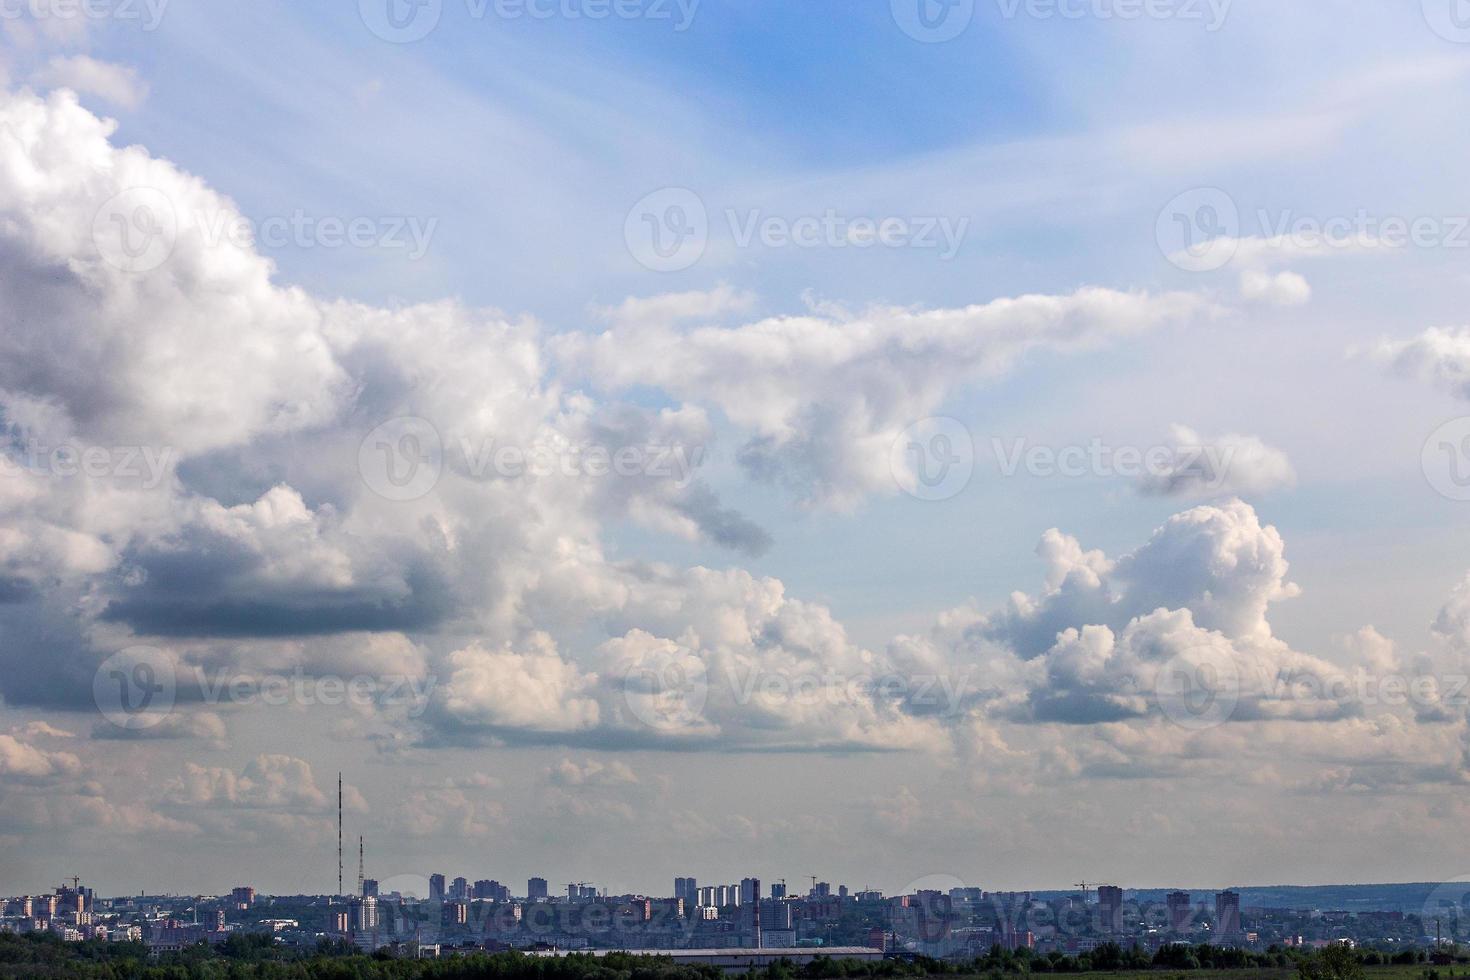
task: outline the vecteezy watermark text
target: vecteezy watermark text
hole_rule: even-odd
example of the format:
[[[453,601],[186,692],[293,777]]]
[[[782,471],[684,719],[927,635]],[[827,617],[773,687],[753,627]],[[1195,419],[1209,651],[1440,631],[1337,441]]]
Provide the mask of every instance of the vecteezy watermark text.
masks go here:
[[[599,21],[604,20],[641,20],[670,23],[673,31],[683,33],[692,25],[701,0],[464,0],[467,12],[472,19],[480,20],[490,16],[503,20],[551,20],[555,19]]]
[[[1209,445],[1111,445],[1097,437],[1085,443],[1056,446],[1029,443],[1023,436],[1007,440],[993,436],[991,445],[1001,476],[1012,477],[1023,471],[1033,477],[1082,478],[1086,477],[1165,478],[1183,473],[1196,474],[1206,489],[1217,489],[1226,482],[1236,447]]]
[[[228,211],[201,214],[196,221],[205,243],[212,248],[226,240],[240,248],[250,248],[259,245],[269,248],[345,248],[404,250],[408,259],[417,260],[425,256],[438,225],[438,217],[422,218],[410,215],[340,217],[311,215],[300,208],[289,214],[256,219]]]
[[[759,707],[774,711],[799,708],[902,704],[910,713],[954,718],[962,713],[973,691],[973,667],[964,667],[951,674],[891,671],[773,671],[757,664],[727,663],[714,672],[698,656],[669,654],[632,664],[623,674],[623,699],[634,716],[647,725],[664,731],[697,728],[705,722],[707,708],[713,700],[723,706]]]
[[[36,440],[29,440],[9,453],[0,453],[0,478],[25,474],[60,479],[79,478],[116,481],[134,484],[146,490],[157,489],[175,469],[180,455],[173,447],[88,445],[72,442],[51,446]]]
[[[1041,20],[1093,20],[1112,21],[1167,20],[1201,23],[1207,32],[1219,31],[1226,22],[1233,0],[995,0],[1002,17],[1008,20],[1024,17]]]
[[[1161,665],[1153,675],[1151,694],[1165,717],[1184,728],[1197,731],[1216,727],[1239,717],[1247,719],[1351,716],[1368,709],[1411,709],[1416,717],[1446,720],[1461,717],[1470,705],[1470,676],[1457,672],[1370,670],[1360,666],[1343,670],[1321,670],[1311,666],[1288,665],[1229,646],[1209,645],[1185,648]]]
[[[970,218],[933,215],[853,214],[833,207],[793,214],[775,213],[762,208],[724,208],[720,213],[728,240],[738,249],[909,249],[933,252],[942,260],[950,260],[958,253],[969,231]],[[688,188],[668,187],[647,194],[630,209],[624,224],[625,245],[636,261],[655,272],[679,271],[691,267],[703,257],[711,239],[711,220],[703,198]]]
[[[309,673],[299,666],[289,673],[254,673],[179,669],[172,657],[158,648],[137,645],[111,655],[98,666],[93,683],[94,701],[100,713],[117,728],[139,731],[165,722],[179,702],[212,706],[241,705],[328,707],[351,705],[366,707],[404,707],[409,718],[423,714],[438,680],[435,675],[359,674],[348,676],[325,673]]]
[[[705,446],[651,442],[609,444],[549,438],[523,445],[490,437],[456,436],[445,440],[434,425],[424,418],[407,416],[388,420],[370,431],[359,446],[359,471],[368,487],[388,500],[407,501],[423,498],[435,488],[446,469],[474,480],[564,477],[594,479],[616,478],[662,480],[681,490],[689,486],[704,457]]]
[[[1260,228],[1270,241],[1305,249],[1313,248],[1344,249],[1386,247],[1445,248],[1456,249],[1470,248],[1470,215],[1412,215],[1376,214],[1364,208],[1353,213],[1324,217],[1298,214],[1290,210],[1274,212],[1262,208],[1256,213]]]
[[[993,0],[1002,19],[1010,21],[1024,18],[1042,21],[1062,20],[1069,21],[1091,20],[1126,22],[1147,20],[1199,23],[1209,32],[1219,31],[1226,22],[1233,0]],[[907,36],[924,43],[940,43],[952,40],[965,32],[976,14],[976,0],[890,0],[890,12],[895,23]]]
[[[1097,436],[1085,442],[1051,445],[1032,442],[1025,437],[991,437],[989,444],[998,475],[1009,479],[1022,474],[1038,478],[1123,478],[1151,485],[1167,485],[1180,480],[1199,490],[1218,491],[1227,485],[1240,447],[1233,444],[1112,444]],[[890,468],[896,482],[903,492],[921,500],[936,501],[950,499],[966,489],[976,469],[977,449],[968,427],[957,419],[931,416],[906,427],[890,446]]]
[[[298,208],[287,214],[254,219],[227,208],[200,209],[179,207],[169,195],[157,188],[136,185],[111,196],[93,217],[93,241],[101,258],[119,269],[140,275],[165,265],[181,242],[191,238],[210,251],[227,244],[245,250],[261,245],[268,248],[329,249],[352,248],[402,252],[411,260],[419,260],[428,252],[439,218],[408,215],[315,215]]]
[[[39,22],[56,21],[114,21],[126,23],[137,22],[143,31],[152,32],[160,26],[170,0],[0,0],[0,20],[9,21],[31,19]]]
[[[889,216],[880,218],[844,215],[831,207],[820,213],[792,217],[768,214],[757,208],[743,211],[727,207],[724,216],[736,246],[742,248],[757,244],[770,248],[869,248],[877,246],[891,248],[937,249],[941,259],[954,258],[968,230],[969,218],[952,219],[941,216]]]
[[[1258,208],[1254,213],[1257,228],[1245,238],[1241,211],[1231,195],[1217,187],[1194,187],[1175,196],[1156,216],[1156,240],[1162,253],[1173,264],[1190,272],[1212,272],[1238,260],[1244,264],[1268,262],[1273,255],[1283,258],[1337,252],[1411,248],[1461,250],[1470,248],[1470,214],[1403,214],[1359,208],[1350,212],[1308,214],[1289,209]]]
[[[608,20],[641,21],[669,25],[676,34],[687,31],[692,25],[701,0],[463,0],[464,15],[470,20],[478,22],[493,19],[504,21],[546,21],[555,20],[599,22]],[[389,43],[411,43],[426,38],[438,28],[445,11],[445,0],[359,0],[359,13],[362,21],[371,33]]]
[[[346,677],[335,675],[309,675],[299,667],[290,674],[253,675],[240,673],[200,672],[197,683],[201,702],[211,705],[221,704],[283,706],[408,706],[408,717],[416,717],[424,711],[438,680],[432,673],[424,676],[359,674]]]

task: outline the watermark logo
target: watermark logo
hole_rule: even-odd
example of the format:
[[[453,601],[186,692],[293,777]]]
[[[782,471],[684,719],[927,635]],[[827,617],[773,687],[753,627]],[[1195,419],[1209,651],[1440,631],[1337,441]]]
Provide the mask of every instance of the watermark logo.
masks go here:
[[[151,187],[133,187],[118,193],[104,203],[94,217],[93,240],[103,260],[124,271],[136,274],[152,271],[167,261],[172,254],[178,239],[178,217],[171,201],[163,192]]]
[[[1235,712],[1241,694],[1241,675],[1232,657],[1227,651],[1211,647],[1195,647],[1176,654],[1160,667],[1155,679],[1155,699],[1162,713],[1180,727],[1194,731],[1212,729],[1229,721]]]
[[[156,489],[173,475],[180,455],[174,447],[132,446],[105,446],[67,442],[52,447],[33,439],[11,452],[0,452],[0,478],[29,475],[47,478],[105,480],[146,490]]]
[[[856,705],[902,706],[910,714],[951,718],[958,717],[970,700],[974,669],[969,667],[952,674],[889,672],[799,671],[772,670],[753,664],[747,670],[737,663],[726,663],[722,681],[735,703],[742,706],[757,705],[774,712],[821,706],[840,708]]]
[[[644,196],[628,213],[624,225],[625,244],[636,261],[655,272],[680,271],[697,263],[705,255],[712,233],[717,232],[736,249],[909,249],[935,253],[942,262],[953,259],[958,253],[970,228],[970,218],[919,214],[853,214],[831,207],[795,213],[775,213],[760,207],[722,208],[714,225],[703,198],[687,188],[671,186]]]
[[[166,718],[174,705],[176,683],[173,660],[161,650],[146,646],[133,646],[115,653],[102,662],[94,676],[93,688],[94,702],[100,713],[115,726],[121,729],[136,731],[151,728]]]
[[[937,501],[949,499],[961,493],[968,485],[973,475],[975,463],[974,442],[968,429],[961,421],[946,417],[929,417],[907,426],[890,447],[890,470],[898,486],[906,493],[920,500]]]
[[[630,254],[644,267],[657,272],[674,272],[690,268],[702,258],[708,244],[709,232],[708,214],[701,198],[694,191],[681,187],[669,187],[652,192],[638,201],[629,212],[625,220],[624,239]]]
[[[436,217],[423,218],[409,215],[354,216],[349,218],[332,215],[316,216],[297,208],[289,215],[276,215],[257,220],[232,211],[221,210],[192,216],[206,246],[214,249],[225,241],[240,249],[256,248],[281,249],[288,247],[337,249],[344,247],[401,251],[413,262],[426,255],[439,222]]]
[[[142,31],[151,32],[159,28],[170,0],[0,0],[0,20],[11,21],[27,18],[40,22],[81,20],[98,21],[110,20],[125,23],[140,22]]]
[[[1444,498],[1457,501],[1470,501],[1470,415],[1449,420],[1434,430],[1424,442],[1421,452],[1421,469],[1429,485]]]
[[[359,13],[364,24],[374,35],[387,42],[399,44],[411,43],[423,39],[436,28],[442,15],[442,0],[359,0]]]
[[[703,661],[682,651],[659,651],[649,658],[630,666],[623,679],[623,698],[632,714],[650,728],[665,732],[683,731],[703,724],[705,708],[709,693],[709,675]]]
[[[1309,215],[1299,215],[1289,210],[1272,213],[1265,208],[1257,211],[1257,220],[1269,242],[1276,246],[1305,250],[1326,249],[1346,251],[1379,248],[1398,249],[1412,246],[1419,249],[1470,249],[1470,215],[1380,215],[1361,208],[1351,215],[1340,214],[1322,218]]]
[[[538,436],[526,446],[490,437],[452,436],[443,439],[434,424],[420,417],[408,416],[388,420],[371,431],[359,446],[359,472],[370,489],[386,499],[403,502],[420,499],[434,490],[445,470],[472,480],[561,478],[576,479],[636,479],[665,482],[682,491],[690,486],[704,460],[705,446],[676,443],[620,443],[577,442],[556,433]]]
[[[171,258],[181,237],[187,236],[210,251],[229,245],[242,250],[298,248],[303,249],[367,249],[400,252],[413,262],[427,254],[440,219],[410,215],[315,215],[302,210],[255,219],[223,207],[207,209],[178,208],[163,191],[148,187],[133,187],[114,196],[101,207],[94,218],[93,239],[100,255],[108,262],[129,273],[145,273],[157,269]]]
[[[410,719],[422,716],[437,684],[436,675],[309,674],[300,665],[290,674],[275,673],[263,674],[216,671],[177,672],[172,659],[160,649],[137,645],[111,655],[96,669],[93,685],[94,702],[102,716],[119,729],[135,731],[151,728],[167,719],[185,690],[184,702],[206,705],[332,707],[347,705],[380,708],[402,708]]]
[[[432,492],[442,475],[444,455],[442,441],[437,429],[425,419],[413,416],[406,416],[388,420],[372,430],[360,444],[358,458],[359,472],[367,486],[381,497],[394,502],[406,502],[420,499]]]
[[[1456,43],[1470,43],[1470,0],[1421,0],[1422,11],[1425,20],[1432,31],[1443,39]]]
[[[963,900],[979,892],[963,880],[950,874],[937,873],[920,877],[902,887],[896,894],[905,904],[902,912],[895,910],[904,927],[902,931],[906,936],[911,935],[920,945],[919,952],[936,952],[923,945],[947,941],[961,922],[968,920]],[[908,816],[900,812],[888,814],[889,819],[902,823]]]
[[[473,23],[493,19],[500,21],[575,21],[636,20],[670,24],[674,33],[684,33],[693,25],[700,0],[463,0],[464,15]],[[409,43],[421,40],[437,28],[442,18],[444,0],[358,0],[361,20],[375,36],[391,43]]]
[[[1219,31],[1225,24],[1233,0],[997,0],[1002,16],[1008,21],[1022,15],[1039,20],[1069,20],[1134,21],[1138,20],[1200,22],[1208,33]]]
[[[991,450],[1001,477],[1012,478],[1021,473],[1040,478],[1122,478],[1140,481],[1149,489],[1168,490],[1177,485],[1197,488],[1209,492],[1218,492],[1228,484],[1238,447],[1230,445],[1187,444],[1113,445],[1095,436],[1085,444],[1077,443],[1058,446],[1029,443],[1025,436],[1007,440],[992,436]]]
[[[1470,941],[1470,876],[1461,876],[1435,886],[1427,898],[1420,913],[1422,926],[1426,935],[1438,935],[1445,944],[1460,944]]]
[[[729,207],[724,213],[734,244],[743,249],[758,244],[767,248],[871,248],[878,246],[890,249],[907,248],[938,251],[941,260],[951,260],[958,252],[969,229],[970,218],[955,219],[945,216],[849,216],[829,207],[822,212],[794,216],[768,214],[760,209],[750,209],[744,212]]]
[[[975,0],[890,0],[890,12],[897,26],[909,37],[922,43],[940,43],[954,39],[966,30],[974,16]]]
[[[203,672],[197,675],[198,700],[204,704],[263,705],[270,707],[299,706],[305,707],[353,705],[378,708],[404,707],[409,718],[418,718],[425,710],[438,681],[435,675],[416,676],[403,674],[370,675],[309,674],[299,665],[291,674],[274,673],[261,675],[243,673]]]
[[[1202,272],[1218,270],[1230,262],[1237,248],[1240,231],[1239,211],[1231,196],[1219,188],[1207,187],[1188,190],[1176,196],[1160,212],[1156,221],[1156,241],[1162,253],[1170,262],[1187,271]]]

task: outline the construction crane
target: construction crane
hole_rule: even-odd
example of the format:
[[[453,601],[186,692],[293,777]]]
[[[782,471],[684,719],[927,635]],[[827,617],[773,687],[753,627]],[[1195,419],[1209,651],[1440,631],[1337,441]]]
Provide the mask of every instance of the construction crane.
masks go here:
[[[1089,897],[1090,891],[1089,884],[1083,880],[1082,882],[1076,883],[1075,886],[1081,889],[1083,893],[1084,905],[1089,904]]]

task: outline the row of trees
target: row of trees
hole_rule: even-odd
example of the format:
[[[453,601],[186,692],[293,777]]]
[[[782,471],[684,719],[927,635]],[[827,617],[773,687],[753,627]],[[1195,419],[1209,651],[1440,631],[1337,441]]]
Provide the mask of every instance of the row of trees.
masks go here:
[[[601,956],[534,957],[516,953],[462,955],[433,960],[403,959],[387,949],[367,957],[347,945],[326,943],[312,952],[277,947],[269,935],[237,934],[217,949],[205,945],[151,959],[142,943],[63,942],[47,934],[0,934],[0,979],[77,977],[87,980],[471,980],[724,980],[723,972],[709,965],[679,964],[664,956],[617,953]],[[1365,966],[1421,963],[1422,952],[1406,951],[1393,956],[1336,945],[1311,954],[1277,948],[1258,953],[1229,947],[1170,945],[1152,954],[1110,943],[1076,956],[993,947],[986,955],[964,962],[939,961],[922,957],[864,962],[820,957],[802,967],[782,960],[745,980],[899,980],[935,976],[980,976],[998,980],[1007,976],[1134,971],[1249,970],[1296,973],[1299,980],[1362,980]]]
[[[1259,952],[1228,946],[1173,944],[1163,946],[1151,955],[1137,946],[1126,949],[1115,943],[1106,943],[1091,951],[1073,956],[1057,952],[1039,954],[1029,949],[1006,950],[996,946],[963,972],[988,974],[1071,973],[1162,970],[1185,971],[1200,970],[1287,969],[1296,970],[1304,980],[1329,980],[1348,975],[1343,972],[1349,963],[1359,967],[1387,965],[1409,965],[1427,962],[1428,956],[1424,950],[1410,949],[1393,952],[1354,949],[1337,943],[1315,953],[1307,953],[1274,946]]]

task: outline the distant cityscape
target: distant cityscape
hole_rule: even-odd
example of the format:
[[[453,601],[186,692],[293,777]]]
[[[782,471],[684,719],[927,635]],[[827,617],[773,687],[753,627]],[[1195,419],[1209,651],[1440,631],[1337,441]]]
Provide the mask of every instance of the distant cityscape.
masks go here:
[[[279,945],[311,950],[325,944],[424,957],[467,951],[521,950],[550,956],[570,951],[647,950],[716,963],[722,955],[778,950],[858,959],[915,956],[967,961],[996,949],[1019,950],[1054,959],[1091,953],[1107,944],[1153,953],[1170,946],[1234,947],[1244,950],[1313,949],[1340,943],[1393,956],[1418,951],[1430,959],[1461,937],[1460,904],[1439,900],[1449,886],[1343,886],[1335,896],[1358,908],[1274,907],[1242,901],[1242,891],[1129,890],[1117,885],[1080,883],[1074,892],[1016,892],[964,887],[889,895],[867,888],[856,890],[810,877],[798,891],[784,879],[766,883],[752,876],[730,884],[702,884],[695,876],[676,876],[670,896],[617,893],[585,881],[553,886],[544,878],[532,877],[518,890],[493,879],[428,874],[425,895],[388,891],[360,873],[354,895],[262,895],[249,885],[219,895],[99,897],[77,877],[47,893],[6,899],[0,932],[52,934],[64,941],[136,942],[155,954],[229,942],[231,935],[269,935]],[[1414,908],[1379,907],[1406,901],[1417,902]]]

